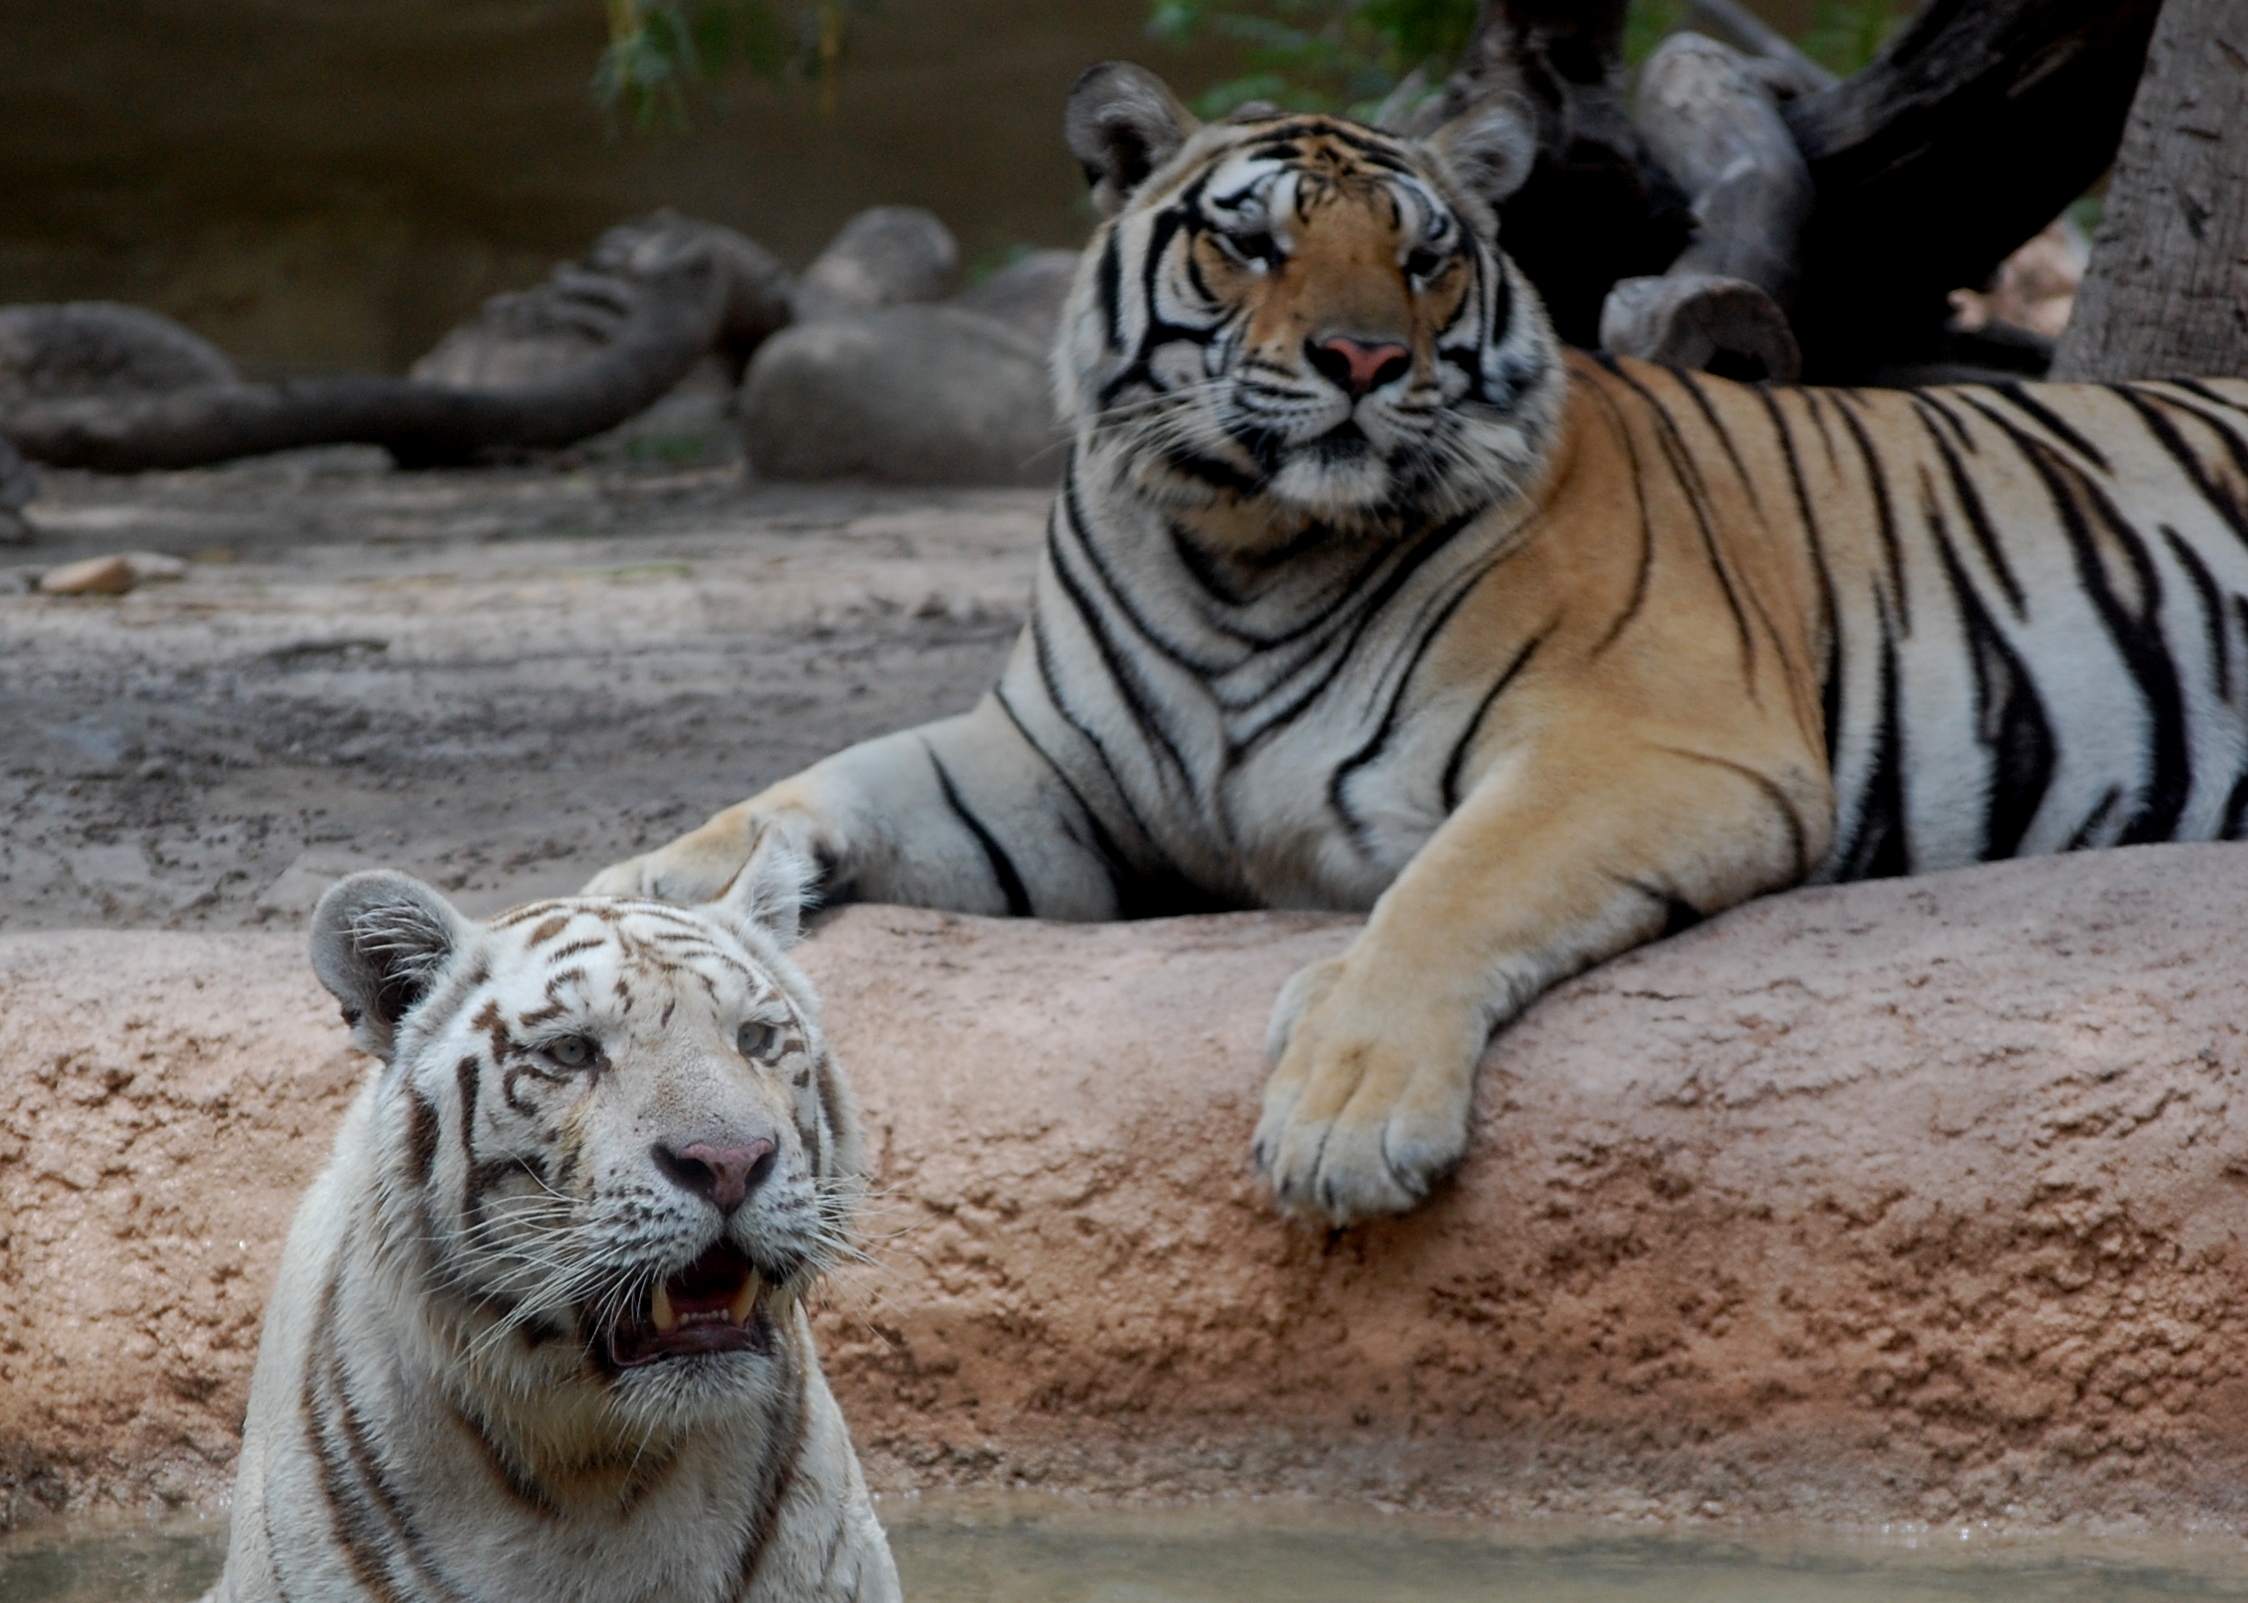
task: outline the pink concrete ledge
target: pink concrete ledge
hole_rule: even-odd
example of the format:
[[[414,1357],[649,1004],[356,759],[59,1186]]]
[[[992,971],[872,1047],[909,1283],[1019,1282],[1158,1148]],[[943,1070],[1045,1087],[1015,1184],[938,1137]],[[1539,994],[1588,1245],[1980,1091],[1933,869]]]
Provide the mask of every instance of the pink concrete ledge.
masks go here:
[[[1744,909],[1561,988],[1501,1041],[1485,1067],[1476,1151],[1456,1182],[1414,1218],[1338,1235],[1278,1220],[1246,1170],[1266,1005],[1289,970],[1346,942],[1347,921],[1263,914],[1082,929],[876,907],[843,911],[803,951],[867,1111],[880,1170],[867,1232],[877,1263],[840,1279],[821,1322],[828,1371],[879,1486],[1028,1485],[1109,1493],[1299,1492],[1487,1512],[2149,1525],[2248,1532],[2248,850],[2144,848],[1785,896]],[[223,1493],[277,1243],[361,1066],[292,936],[85,933],[0,938],[0,1527],[42,1507],[109,1501],[211,1504]]]

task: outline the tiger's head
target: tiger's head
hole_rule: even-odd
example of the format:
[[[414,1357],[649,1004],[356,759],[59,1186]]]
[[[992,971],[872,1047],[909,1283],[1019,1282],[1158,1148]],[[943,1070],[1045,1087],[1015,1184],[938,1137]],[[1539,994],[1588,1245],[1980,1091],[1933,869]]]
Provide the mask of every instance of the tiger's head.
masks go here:
[[[1200,126],[1150,72],[1111,62],[1088,70],[1070,92],[1065,131],[1107,220],[1091,243],[1067,308],[1055,360],[1058,401],[1085,454],[1106,453],[1140,490],[1171,508],[1260,499],[1271,513],[1349,525],[1462,514],[1525,490],[1542,464],[1565,388],[1553,337],[1537,295],[1498,247],[1496,204],[1526,178],[1534,151],[1528,123],[1511,100],[1492,101],[1418,140],[1337,117],[1252,109]]]
[[[370,1095],[372,1205],[362,1236],[417,1309],[432,1364],[474,1397],[536,1399],[543,1419],[589,1442],[702,1422],[792,1382],[775,1367],[794,1304],[841,1250],[864,1164],[856,1109],[826,1048],[811,986],[782,950],[794,940],[808,871],[777,841],[760,850],[719,900],[695,909],[621,898],[585,897],[533,903],[476,925],[428,886],[400,873],[357,873],[330,889],[313,916],[313,963],[364,1048],[385,1062]]]

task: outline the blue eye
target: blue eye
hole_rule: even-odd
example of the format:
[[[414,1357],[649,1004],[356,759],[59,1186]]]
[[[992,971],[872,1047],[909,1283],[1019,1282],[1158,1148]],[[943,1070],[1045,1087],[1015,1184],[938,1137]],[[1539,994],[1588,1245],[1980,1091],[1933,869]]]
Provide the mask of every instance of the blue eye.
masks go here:
[[[741,1025],[737,1033],[737,1048],[743,1057],[752,1061],[768,1056],[777,1044],[780,1032],[776,1025],[764,1022],[752,1021]]]
[[[557,1065],[566,1069],[579,1069],[594,1063],[600,1055],[598,1044],[583,1036],[569,1036],[551,1043],[544,1048],[544,1054]]]

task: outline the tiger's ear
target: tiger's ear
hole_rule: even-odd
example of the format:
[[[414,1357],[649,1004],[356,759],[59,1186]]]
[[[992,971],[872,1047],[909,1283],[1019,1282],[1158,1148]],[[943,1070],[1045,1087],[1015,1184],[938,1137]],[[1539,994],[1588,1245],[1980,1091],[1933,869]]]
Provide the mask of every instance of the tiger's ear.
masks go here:
[[[1513,94],[1498,94],[1480,101],[1433,132],[1428,140],[1465,186],[1495,207],[1516,192],[1529,177],[1537,155],[1537,127],[1527,105]]]
[[[1079,161],[1092,187],[1092,201],[1102,216],[1114,216],[1134,189],[1181,148],[1200,125],[1153,72],[1129,63],[1111,61],[1094,65],[1080,75],[1069,92],[1065,113],[1065,137],[1071,154]]]
[[[311,959],[318,978],[338,1000],[358,1045],[387,1062],[391,1057],[397,1024],[425,995],[452,957],[472,942],[477,930],[438,891],[403,873],[384,870],[352,874],[329,888],[316,907],[311,922]]]
[[[776,832],[767,831],[733,881],[705,909],[729,921],[757,928],[784,950],[799,941],[804,909],[812,898],[817,875],[814,865]]]

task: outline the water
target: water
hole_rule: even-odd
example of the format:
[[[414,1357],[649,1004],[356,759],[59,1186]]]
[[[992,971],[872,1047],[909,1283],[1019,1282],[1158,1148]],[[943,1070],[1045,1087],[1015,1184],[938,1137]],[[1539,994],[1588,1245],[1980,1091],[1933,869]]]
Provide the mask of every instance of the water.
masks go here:
[[[2248,1599],[2248,1548],[2218,1541],[2006,1537],[1942,1530],[1904,1535],[1713,1531],[1649,1534],[1616,1527],[1487,1526],[1282,1503],[1157,1511],[1085,1509],[1048,1500],[931,1498],[888,1502],[882,1510],[912,1603],[1471,1603],[2144,1603],[2180,1599]],[[0,1603],[171,1603],[195,1598],[218,1572],[224,1537],[222,1525],[79,1525],[0,1537]]]

